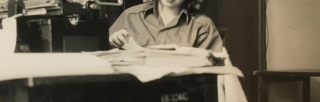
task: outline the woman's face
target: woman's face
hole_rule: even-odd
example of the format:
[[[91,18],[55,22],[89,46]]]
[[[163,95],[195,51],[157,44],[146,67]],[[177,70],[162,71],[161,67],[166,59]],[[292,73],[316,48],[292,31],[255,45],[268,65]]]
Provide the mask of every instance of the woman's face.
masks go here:
[[[162,6],[169,7],[171,8],[172,7],[180,7],[181,5],[185,0],[160,0],[160,2],[164,5]]]

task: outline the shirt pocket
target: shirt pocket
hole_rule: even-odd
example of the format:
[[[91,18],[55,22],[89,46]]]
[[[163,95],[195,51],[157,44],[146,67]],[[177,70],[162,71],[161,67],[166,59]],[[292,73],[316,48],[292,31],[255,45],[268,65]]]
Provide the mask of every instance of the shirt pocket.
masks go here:
[[[137,43],[139,45],[143,47],[146,47],[147,46],[149,41],[149,37],[145,35],[136,34],[134,39]]]

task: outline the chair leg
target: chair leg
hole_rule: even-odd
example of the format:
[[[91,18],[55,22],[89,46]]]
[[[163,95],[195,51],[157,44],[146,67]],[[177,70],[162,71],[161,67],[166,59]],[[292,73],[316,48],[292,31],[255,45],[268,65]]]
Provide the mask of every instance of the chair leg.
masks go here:
[[[310,77],[306,77],[303,81],[303,102],[310,102]]]
[[[267,91],[268,83],[268,81],[263,76],[259,76],[258,79],[258,102],[268,102],[268,93],[267,95],[268,91],[267,93],[268,89]]]

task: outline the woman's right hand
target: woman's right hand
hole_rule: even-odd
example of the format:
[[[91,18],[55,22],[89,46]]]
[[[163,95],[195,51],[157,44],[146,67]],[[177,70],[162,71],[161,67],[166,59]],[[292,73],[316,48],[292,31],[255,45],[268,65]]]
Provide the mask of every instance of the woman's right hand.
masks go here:
[[[128,42],[128,37],[129,39],[128,35],[129,36],[127,31],[125,29],[121,29],[123,30],[120,30],[114,33],[110,36],[109,37],[109,41],[110,45],[118,48],[123,46],[124,44]]]

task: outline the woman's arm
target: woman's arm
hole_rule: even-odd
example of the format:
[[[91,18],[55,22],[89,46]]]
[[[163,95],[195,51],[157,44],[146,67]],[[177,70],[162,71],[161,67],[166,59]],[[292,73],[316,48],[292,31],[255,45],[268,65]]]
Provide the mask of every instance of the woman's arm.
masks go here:
[[[118,31],[122,29],[124,29],[124,25],[126,21],[125,16],[126,18],[126,11],[122,12],[121,14],[117,19],[112,25],[109,29],[109,36]]]
[[[210,19],[209,21],[202,26],[199,31],[197,39],[194,46],[196,47],[203,48],[210,50],[212,50],[214,52],[221,52],[221,50],[222,52],[223,42],[218,31],[218,30],[214,24]]]
[[[126,22],[125,18],[126,16],[125,12],[123,12],[112,25],[109,29],[109,41],[110,45],[116,47],[120,47],[124,45],[126,42],[127,44],[126,36],[127,38],[128,33],[125,29],[124,26],[125,20]]]

